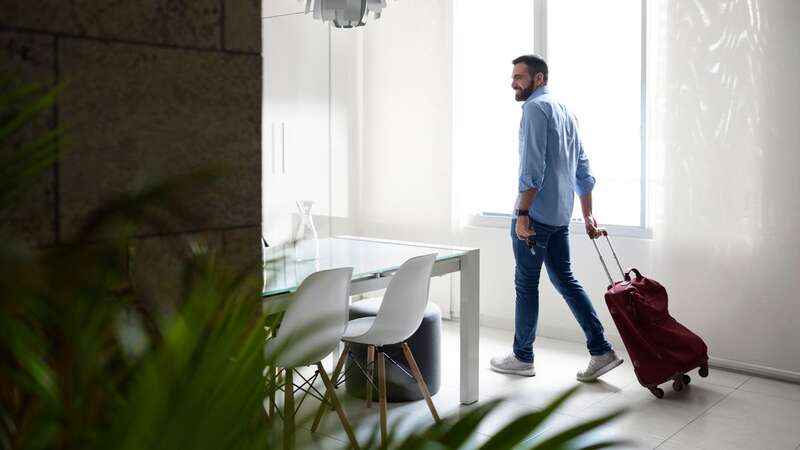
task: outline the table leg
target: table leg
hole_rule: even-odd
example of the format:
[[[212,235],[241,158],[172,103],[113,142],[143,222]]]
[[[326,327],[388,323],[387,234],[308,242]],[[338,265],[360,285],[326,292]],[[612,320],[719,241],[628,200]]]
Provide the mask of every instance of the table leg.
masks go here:
[[[467,251],[460,261],[460,400],[462,404],[470,404],[478,401],[479,353],[479,279],[480,273],[479,266],[480,262],[479,249]]]

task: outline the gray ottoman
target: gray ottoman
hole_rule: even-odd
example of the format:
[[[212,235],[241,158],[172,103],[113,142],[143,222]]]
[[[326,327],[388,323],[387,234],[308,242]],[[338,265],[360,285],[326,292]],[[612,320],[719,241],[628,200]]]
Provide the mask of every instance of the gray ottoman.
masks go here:
[[[440,387],[441,312],[437,305],[429,302],[426,308],[423,320],[419,328],[407,341],[431,394],[436,394]],[[384,346],[386,374],[387,402],[405,402],[423,399],[423,395],[411,374],[400,344]],[[354,363],[353,359],[366,369],[367,359],[367,346],[362,344],[350,344],[351,358],[347,358],[346,368],[347,377],[345,383],[347,393],[356,397],[366,399],[366,378]],[[376,316],[381,304],[382,298],[371,298],[352,303],[349,310],[349,320],[365,317]],[[373,370],[373,381],[377,387],[377,365]],[[373,388],[373,400],[378,401],[378,390]],[[389,358],[402,366],[402,370],[392,363]]]

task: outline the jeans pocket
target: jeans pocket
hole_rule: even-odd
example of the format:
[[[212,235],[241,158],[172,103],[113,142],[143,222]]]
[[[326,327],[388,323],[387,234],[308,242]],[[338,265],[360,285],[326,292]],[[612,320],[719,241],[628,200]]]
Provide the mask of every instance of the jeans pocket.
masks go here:
[[[538,249],[546,250],[548,245],[549,239],[554,230],[553,227],[534,221],[532,221],[532,227],[536,234],[532,237],[533,241],[531,249],[535,254]]]
[[[546,251],[547,245],[547,241],[545,240],[537,234],[536,236],[530,236],[528,244],[529,250],[535,255],[540,252]]]

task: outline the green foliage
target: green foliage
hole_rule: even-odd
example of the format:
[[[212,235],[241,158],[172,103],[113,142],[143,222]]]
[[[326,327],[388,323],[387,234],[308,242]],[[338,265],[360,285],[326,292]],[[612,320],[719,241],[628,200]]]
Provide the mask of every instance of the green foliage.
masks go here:
[[[51,108],[55,102],[58,90],[49,88],[41,83],[15,83],[11,77],[2,77],[0,81],[0,151],[0,210],[8,206],[13,196],[29,187],[37,178],[39,174],[56,160],[56,146],[60,133],[57,129],[22,142],[15,142],[18,133],[44,112]]]
[[[186,287],[182,297],[184,304],[179,314],[166,322],[163,340],[155,351],[149,352],[140,365],[128,395],[120,401],[107,436],[100,440],[108,449],[107,442],[117,442],[114,448],[135,450],[143,448],[192,449],[214,448],[261,449],[266,447],[265,419],[262,404],[265,393],[264,383],[261,374],[264,365],[262,351],[264,337],[253,293],[258,291],[253,284],[240,278],[229,280],[220,274],[220,266],[211,258],[202,255],[188,264]]]
[[[399,450],[406,450],[423,448],[449,450],[475,448],[482,450],[516,450],[529,449],[533,450],[556,449],[593,449],[612,448],[627,444],[624,440],[586,443],[588,433],[617,418],[623,411],[615,412],[599,418],[588,420],[566,429],[549,438],[541,441],[527,442],[531,436],[542,431],[542,426],[581,386],[575,386],[562,394],[541,410],[521,415],[509,422],[485,442],[479,446],[475,444],[477,427],[485,418],[503,404],[504,400],[496,399],[479,404],[459,417],[446,418],[442,423],[431,426],[417,433],[401,436],[394,436],[389,447]],[[378,439],[374,439],[376,443],[367,448],[380,448]]]
[[[262,376],[263,319],[259,313],[260,271],[253,277],[233,274],[214,252],[204,251],[204,245],[193,245],[182,257],[183,282],[179,296],[171,301],[177,311],[167,316],[135,295],[129,275],[128,246],[131,238],[143,229],[164,229],[164,224],[174,218],[192,218],[178,200],[187,189],[216,179],[221,171],[212,168],[165,181],[147,181],[134,191],[112,199],[94,212],[71,244],[50,248],[33,248],[5,229],[0,236],[0,412],[0,449],[59,448],[63,449],[222,448],[265,448],[267,437],[262,402],[265,390]],[[13,207],[25,191],[56,160],[59,131],[52,131],[28,143],[21,134],[32,120],[53,106],[58,91],[40,85],[0,82],[0,154],[2,161],[0,180],[0,214]]]

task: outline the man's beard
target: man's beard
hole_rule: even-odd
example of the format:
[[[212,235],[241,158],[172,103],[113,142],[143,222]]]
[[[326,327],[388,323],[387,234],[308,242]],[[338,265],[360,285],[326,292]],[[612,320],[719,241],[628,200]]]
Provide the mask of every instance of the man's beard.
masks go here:
[[[533,84],[531,84],[531,85],[524,89],[515,93],[515,97],[517,101],[523,101],[527,100],[534,90]]]

